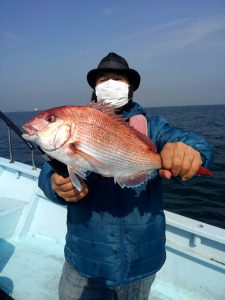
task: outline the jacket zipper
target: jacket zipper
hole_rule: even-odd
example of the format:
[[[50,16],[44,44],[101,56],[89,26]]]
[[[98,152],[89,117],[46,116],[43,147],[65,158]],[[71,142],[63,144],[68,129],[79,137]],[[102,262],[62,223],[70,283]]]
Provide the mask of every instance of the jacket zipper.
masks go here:
[[[119,218],[120,235],[120,241],[121,257],[121,283],[124,283],[125,267],[125,248],[124,241],[123,236],[124,238],[124,233],[123,231],[124,227],[122,221],[122,220],[123,219]]]

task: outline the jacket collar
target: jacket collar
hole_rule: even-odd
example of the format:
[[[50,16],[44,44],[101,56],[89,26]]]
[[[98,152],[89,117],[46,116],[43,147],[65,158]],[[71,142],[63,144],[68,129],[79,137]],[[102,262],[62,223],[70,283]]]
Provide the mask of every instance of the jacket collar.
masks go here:
[[[146,115],[145,111],[144,110],[138,103],[134,102],[132,102],[131,105],[130,105],[128,110],[124,111],[122,111],[122,114],[123,116],[126,120],[130,118],[135,115],[139,114]]]

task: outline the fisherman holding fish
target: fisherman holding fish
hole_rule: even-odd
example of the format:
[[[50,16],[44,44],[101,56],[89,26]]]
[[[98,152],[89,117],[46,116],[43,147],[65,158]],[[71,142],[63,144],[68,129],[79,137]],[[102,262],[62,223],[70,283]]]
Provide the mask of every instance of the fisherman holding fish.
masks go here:
[[[39,186],[50,200],[59,204],[67,204],[67,230],[65,250],[65,261],[59,286],[59,300],[91,299],[147,300],[155,276],[166,260],[165,243],[165,219],[163,208],[162,178],[170,179],[178,176],[182,181],[190,179],[197,174],[210,175],[206,167],[211,166],[212,152],[204,138],[196,134],[172,127],[161,117],[148,117],[142,107],[133,100],[133,92],[139,88],[140,76],[136,70],[130,68],[126,60],[115,53],[110,53],[100,61],[97,68],[87,73],[87,80],[93,91],[91,104],[83,107],[63,107],[49,110],[36,117],[23,127],[27,132],[24,137],[37,143],[49,155],[62,162],[68,166],[69,176],[65,178],[55,172],[53,168],[46,162],[42,168],[39,179]]]

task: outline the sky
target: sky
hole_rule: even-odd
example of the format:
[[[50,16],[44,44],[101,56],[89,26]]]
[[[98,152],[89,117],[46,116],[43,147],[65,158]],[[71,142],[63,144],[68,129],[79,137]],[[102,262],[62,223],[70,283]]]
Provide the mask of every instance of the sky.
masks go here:
[[[89,102],[92,91],[86,80],[86,76],[89,70],[96,68],[101,59],[110,52],[115,52],[125,58],[128,62],[130,67],[138,71],[141,76],[141,83],[139,88],[134,94],[134,100],[146,107],[221,104],[225,104],[225,0],[147,0],[125,1],[79,0],[0,0],[0,110],[7,112],[12,111],[28,111],[36,108],[41,110],[62,105],[84,105]]]

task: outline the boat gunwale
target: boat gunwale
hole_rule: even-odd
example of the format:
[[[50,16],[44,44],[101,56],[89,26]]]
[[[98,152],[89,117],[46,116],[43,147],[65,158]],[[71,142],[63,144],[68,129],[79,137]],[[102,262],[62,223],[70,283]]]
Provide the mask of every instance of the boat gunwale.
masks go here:
[[[167,226],[171,226],[173,228],[179,229],[207,239],[212,240],[225,245],[225,229],[214,226],[200,221],[183,216],[166,210],[164,210],[166,218],[166,222]],[[31,165],[30,165],[15,161],[14,163],[10,163],[10,161],[5,158],[0,157],[0,167],[7,169],[8,171],[12,170],[18,172],[19,172],[20,176],[23,174],[32,176],[36,181],[40,173],[40,169],[38,168],[34,170]],[[36,190],[36,194],[43,197],[43,193],[39,188]],[[169,228],[167,228],[167,231],[170,231]]]

